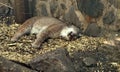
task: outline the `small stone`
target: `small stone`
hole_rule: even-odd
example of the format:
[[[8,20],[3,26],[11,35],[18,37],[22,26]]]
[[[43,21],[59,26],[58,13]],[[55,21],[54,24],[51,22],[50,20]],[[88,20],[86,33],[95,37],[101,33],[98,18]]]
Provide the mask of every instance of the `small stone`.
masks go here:
[[[88,57],[87,57],[83,59],[84,64],[87,66],[94,66],[98,63],[97,62],[94,58]]]

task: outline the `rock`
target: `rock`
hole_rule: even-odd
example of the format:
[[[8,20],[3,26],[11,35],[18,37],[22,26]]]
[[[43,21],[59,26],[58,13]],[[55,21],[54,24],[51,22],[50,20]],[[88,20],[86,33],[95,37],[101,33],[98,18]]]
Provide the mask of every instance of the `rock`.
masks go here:
[[[110,3],[111,4],[115,6],[116,8],[120,8],[120,0],[108,0]]]
[[[39,55],[28,63],[31,67],[33,69],[38,70],[36,71],[49,72],[75,72],[75,70],[71,61],[68,55],[68,53],[64,48],[62,49],[58,49],[54,51],[49,52],[42,55]]]
[[[95,37],[100,36],[101,30],[99,26],[95,23],[91,23],[91,25],[90,23],[84,33],[86,35]]]
[[[7,16],[8,12],[9,14],[10,9],[9,8],[4,6],[0,6],[0,16]]]
[[[47,5],[43,4],[39,7],[41,7],[41,14],[44,16],[48,16],[47,9],[46,10],[46,6]]]
[[[53,2],[50,2],[50,10],[52,14],[53,12],[53,15],[56,11],[58,7],[58,2],[54,0]]]
[[[48,16],[47,5],[46,6],[46,1],[44,2],[41,1],[36,5],[37,15],[42,16]]]
[[[96,18],[100,16],[102,16],[103,11],[104,7],[104,5],[99,1],[101,0],[77,0],[78,9],[82,12],[91,17]]]
[[[24,66],[18,64],[14,62],[8,60],[2,57],[0,57],[0,72],[37,72],[35,71],[30,69]]]
[[[103,23],[106,24],[113,24],[113,22],[114,22],[116,17],[113,11],[109,11],[111,12],[106,13],[104,17],[103,18]]]
[[[83,59],[84,64],[87,66],[94,66],[98,63],[97,62],[94,58],[88,57],[87,57]]]
[[[77,16],[76,11],[74,7],[72,5],[69,9],[69,10],[63,17],[63,19],[64,21],[70,23],[68,24],[73,24],[80,28],[81,26],[81,19],[80,21],[78,14]],[[81,18],[81,17],[80,16],[80,18]]]

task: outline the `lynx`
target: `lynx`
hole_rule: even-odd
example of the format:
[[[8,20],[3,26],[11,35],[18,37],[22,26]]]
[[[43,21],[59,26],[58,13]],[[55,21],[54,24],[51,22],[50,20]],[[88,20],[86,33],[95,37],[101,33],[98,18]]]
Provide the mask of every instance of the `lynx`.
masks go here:
[[[34,44],[33,42],[32,45],[34,48],[39,48],[44,41],[49,38],[58,38],[60,37],[66,40],[71,40],[76,39],[79,35],[79,28],[75,27],[77,26],[72,25],[68,25],[65,23],[53,17],[33,17],[29,19],[24,22],[18,29],[18,30],[12,38],[11,40],[12,42],[16,42],[20,37],[28,33],[35,34],[37,34],[36,37]]]

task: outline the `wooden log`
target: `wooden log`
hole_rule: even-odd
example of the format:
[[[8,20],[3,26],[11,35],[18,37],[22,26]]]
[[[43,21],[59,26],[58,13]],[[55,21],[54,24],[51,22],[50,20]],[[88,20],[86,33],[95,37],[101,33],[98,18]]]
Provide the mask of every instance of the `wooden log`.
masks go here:
[[[14,1],[14,5],[13,8],[14,6],[15,19],[17,23],[23,23],[25,20],[25,11],[24,0],[16,0]]]

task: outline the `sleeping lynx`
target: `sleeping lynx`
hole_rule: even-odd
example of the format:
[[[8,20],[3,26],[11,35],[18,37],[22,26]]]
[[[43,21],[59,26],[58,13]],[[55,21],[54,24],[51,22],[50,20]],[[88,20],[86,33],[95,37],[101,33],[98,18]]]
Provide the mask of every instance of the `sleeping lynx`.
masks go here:
[[[33,44],[32,45],[33,47],[38,48],[41,46],[42,42],[44,42],[45,39],[50,38],[55,38],[62,37],[63,39],[70,40],[76,38],[77,38],[77,37],[79,34],[79,29],[76,27],[72,25],[70,26],[67,25],[61,21],[55,18],[51,17],[33,17],[27,20],[19,27],[17,32],[16,33],[12,38],[11,41],[15,42],[16,41],[22,36],[27,33],[36,34],[38,35],[36,36],[37,38]]]

